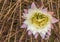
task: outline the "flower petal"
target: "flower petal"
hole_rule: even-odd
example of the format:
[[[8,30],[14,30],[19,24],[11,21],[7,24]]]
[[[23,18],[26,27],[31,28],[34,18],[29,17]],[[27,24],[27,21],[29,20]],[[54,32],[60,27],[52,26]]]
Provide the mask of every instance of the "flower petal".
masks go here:
[[[38,9],[43,9],[44,6],[43,5]]]
[[[25,14],[29,12],[28,11],[27,9],[24,9],[24,12]]]
[[[26,17],[22,16],[20,16],[24,19],[26,19]]]
[[[35,40],[36,38],[37,40],[38,34],[37,32],[34,36]]]
[[[23,14],[24,18],[26,15],[24,12]]]
[[[20,27],[22,28],[26,28],[27,26],[28,25],[24,24]]]
[[[47,11],[47,8],[45,8],[41,10],[46,11]]]
[[[46,32],[42,33],[44,32],[40,32],[40,35],[42,39],[45,39]]]
[[[54,27],[55,26],[51,25],[51,29],[54,29]]]
[[[51,32],[51,29],[52,27],[48,29],[48,32]]]
[[[34,2],[31,4],[31,8],[33,9],[37,7],[36,6]]]
[[[28,34],[29,35],[33,34],[32,33],[29,29]]]
[[[47,12],[52,15],[55,13],[53,12]]]
[[[45,37],[45,35],[44,35],[41,36],[43,40]]]
[[[49,38],[51,34],[51,32],[49,30],[45,36],[45,40],[49,39]]]
[[[59,21],[60,20],[55,19],[57,18],[52,17],[52,23],[55,23]]]
[[[47,35],[51,35],[51,31],[49,31],[48,30]]]
[[[23,13],[23,14],[22,18],[25,19],[27,14]]]

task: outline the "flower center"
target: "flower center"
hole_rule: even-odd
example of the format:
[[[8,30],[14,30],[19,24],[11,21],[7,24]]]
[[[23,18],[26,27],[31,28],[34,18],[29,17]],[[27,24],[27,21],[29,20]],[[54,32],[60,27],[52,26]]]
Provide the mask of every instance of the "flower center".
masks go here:
[[[46,24],[47,26],[48,21],[49,23],[49,19],[48,15],[47,15],[40,13],[36,13],[38,12],[34,13],[34,14],[31,18],[31,23],[35,26],[41,28],[39,27],[43,28]]]

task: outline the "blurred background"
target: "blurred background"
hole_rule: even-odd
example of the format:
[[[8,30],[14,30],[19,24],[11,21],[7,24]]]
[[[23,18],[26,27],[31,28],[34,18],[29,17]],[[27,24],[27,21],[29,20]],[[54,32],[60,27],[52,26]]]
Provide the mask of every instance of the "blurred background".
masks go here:
[[[0,0],[0,42],[60,42],[60,0]],[[43,6],[48,8],[48,11],[53,11],[54,13],[54,15],[53,16],[59,20],[59,22],[54,24],[53,23],[54,28],[51,32],[51,35],[49,39],[47,40],[45,40],[41,39],[40,34],[37,39],[36,38],[35,40],[33,35],[29,36],[28,35],[26,29],[23,29],[19,27],[21,26],[23,21],[25,20],[21,18],[23,11],[24,13],[23,9],[31,8],[30,7],[30,6],[33,1],[35,3],[37,7],[40,7],[42,5],[40,4],[45,5]]]

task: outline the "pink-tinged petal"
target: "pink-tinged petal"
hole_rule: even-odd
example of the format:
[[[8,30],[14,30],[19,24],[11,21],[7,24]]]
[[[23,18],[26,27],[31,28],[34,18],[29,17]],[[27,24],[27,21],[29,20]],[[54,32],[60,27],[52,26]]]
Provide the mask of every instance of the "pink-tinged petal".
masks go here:
[[[37,40],[38,34],[37,32],[34,36],[35,40],[36,38]]]
[[[38,9],[43,9],[44,6],[43,5]]]
[[[26,15],[24,12],[23,14],[24,18]]]
[[[47,12],[52,15],[55,13],[53,12]]]
[[[22,16],[20,16],[24,19],[26,19],[26,17]]]
[[[60,20],[55,19],[57,18],[52,17],[52,23],[55,23],[59,21]]]
[[[40,33],[41,38],[44,39],[45,39],[45,37],[46,33]]]
[[[24,12],[22,17],[25,18],[26,18],[27,13],[26,15]]]
[[[23,13],[23,16],[20,16],[24,19],[26,19],[26,15],[28,14]]]
[[[29,12],[28,11],[27,9],[24,9],[24,12],[25,14]]]
[[[43,38],[41,39],[45,39],[45,35],[40,36]]]
[[[51,35],[51,31],[49,31],[48,30],[47,35]]]
[[[24,24],[20,27],[22,28],[26,28],[27,26],[28,25]]]
[[[37,7],[36,6],[34,2],[31,4],[31,8],[33,9]]]
[[[41,10],[46,11],[47,11],[47,8],[45,8]]]
[[[53,25],[51,25],[51,29],[54,29]]]
[[[50,32],[51,32],[51,27],[47,30]]]
[[[28,34],[28,35],[32,35],[32,33],[29,29]]]

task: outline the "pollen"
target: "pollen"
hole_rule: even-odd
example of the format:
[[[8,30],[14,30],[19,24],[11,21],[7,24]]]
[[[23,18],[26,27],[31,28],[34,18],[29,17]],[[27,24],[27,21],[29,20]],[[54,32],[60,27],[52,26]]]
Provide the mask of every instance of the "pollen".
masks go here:
[[[47,15],[40,13],[36,13],[38,12],[34,13],[34,14],[31,18],[31,20],[30,18],[31,22],[34,26],[43,28],[46,24],[47,26],[47,24],[49,21],[49,17]]]

